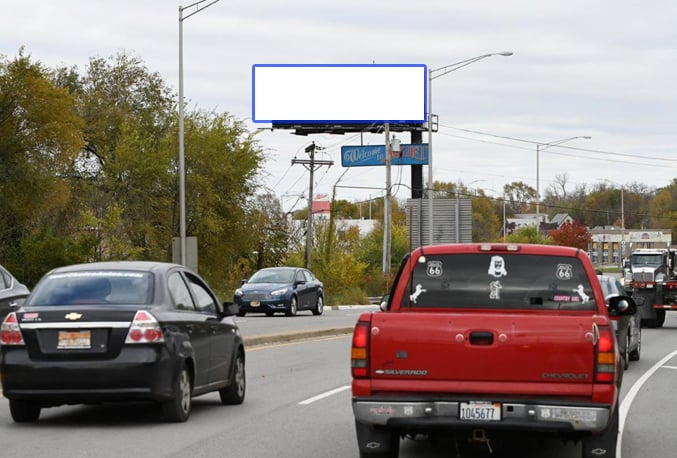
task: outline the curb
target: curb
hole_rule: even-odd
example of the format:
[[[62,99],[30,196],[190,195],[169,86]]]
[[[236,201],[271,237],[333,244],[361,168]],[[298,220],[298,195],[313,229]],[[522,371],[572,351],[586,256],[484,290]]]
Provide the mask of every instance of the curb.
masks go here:
[[[268,344],[285,343],[320,337],[344,335],[353,333],[354,326],[344,327],[330,328],[302,331],[274,334],[245,337],[243,339],[245,346],[256,346]]]
[[[378,309],[378,305],[372,304],[368,305],[343,305],[325,306],[325,308],[333,310],[340,310],[363,309],[365,310]]]

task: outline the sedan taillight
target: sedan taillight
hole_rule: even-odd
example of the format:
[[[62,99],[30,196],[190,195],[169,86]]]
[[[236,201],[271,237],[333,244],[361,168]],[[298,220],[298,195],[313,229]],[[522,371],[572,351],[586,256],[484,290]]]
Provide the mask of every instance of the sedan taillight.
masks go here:
[[[164,338],[162,330],[156,318],[150,313],[143,311],[137,311],[129,329],[125,342],[125,343],[130,344],[159,343],[164,342]]]
[[[21,330],[17,321],[16,312],[12,312],[8,314],[0,327],[0,344],[5,345],[25,345]]]

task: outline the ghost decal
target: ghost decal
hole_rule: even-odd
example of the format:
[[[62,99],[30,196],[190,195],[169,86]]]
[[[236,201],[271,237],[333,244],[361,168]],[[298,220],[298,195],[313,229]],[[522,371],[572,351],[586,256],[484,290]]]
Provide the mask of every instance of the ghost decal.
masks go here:
[[[503,276],[507,276],[507,272],[505,266],[505,260],[500,256],[492,256],[491,258],[490,265],[488,270],[488,274],[489,274],[496,278],[499,278]]]

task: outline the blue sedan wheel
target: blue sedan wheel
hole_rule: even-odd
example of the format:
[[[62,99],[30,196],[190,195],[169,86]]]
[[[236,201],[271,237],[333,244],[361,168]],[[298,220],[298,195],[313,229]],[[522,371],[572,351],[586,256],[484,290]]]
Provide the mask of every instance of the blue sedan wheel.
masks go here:
[[[297,313],[297,300],[296,296],[292,296],[290,300],[289,307],[285,314],[288,316],[295,316]]]

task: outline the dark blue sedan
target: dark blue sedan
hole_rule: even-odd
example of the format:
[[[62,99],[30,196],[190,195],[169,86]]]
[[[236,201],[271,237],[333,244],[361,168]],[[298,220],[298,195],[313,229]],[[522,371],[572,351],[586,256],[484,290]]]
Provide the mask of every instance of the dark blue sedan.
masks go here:
[[[268,317],[277,312],[283,312],[288,316],[294,316],[300,310],[309,310],[315,315],[322,315],[324,306],[325,296],[322,282],[308,269],[296,267],[275,267],[258,270],[250,279],[243,282],[242,286],[234,292],[234,302],[239,305],[239,316],[243,316],[247,313],[265,313]]]

